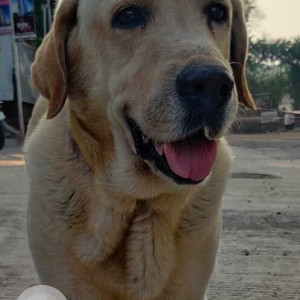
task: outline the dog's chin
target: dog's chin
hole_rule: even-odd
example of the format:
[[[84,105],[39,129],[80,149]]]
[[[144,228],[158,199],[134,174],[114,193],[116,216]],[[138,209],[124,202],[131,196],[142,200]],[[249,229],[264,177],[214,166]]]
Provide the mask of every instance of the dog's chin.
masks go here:
[[[162,142],[155,141],[147,137],[136,122],[131,117],[125,117],[134,142],[135,151],[135,155],[149,165],[155,167],[151,169],[156,173],[157,172],[170,179],[178,185],[196,185],[202,183],[209,176],[217,154],[217,142],[206,137],[204,129],[198,130],[191,135],[189,135],[182,139],[171,142]],[[189,152],[187,154],[183,152]]]

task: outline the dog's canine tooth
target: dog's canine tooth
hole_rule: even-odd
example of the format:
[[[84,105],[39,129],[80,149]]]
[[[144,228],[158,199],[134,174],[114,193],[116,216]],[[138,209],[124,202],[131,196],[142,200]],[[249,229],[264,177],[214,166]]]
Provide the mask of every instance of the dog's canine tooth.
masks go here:
[[[150,143],[151,140],[144,134],[142,132],[142,138],[144,143],[146,144]]]
[[[211,130],[207,127],[204,128],[204,133],[205,137],[209,140],[212,140],[211,134]]]

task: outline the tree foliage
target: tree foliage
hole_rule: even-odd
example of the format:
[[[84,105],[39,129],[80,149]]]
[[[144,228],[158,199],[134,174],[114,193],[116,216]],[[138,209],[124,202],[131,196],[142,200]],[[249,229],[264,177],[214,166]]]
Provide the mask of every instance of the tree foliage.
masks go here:
[[[300,108],[300,38],[298,38],[291,40],[285,40],[281,39],[273,41],[269,41],[265,39],[261,39],[256,41],[251,41],[249,50],[248,69],[248,75],[250,88],[253,93],[259,95],[264,94],[268,94],[272,103],[274,108],[277,108],[283,96],[288,94],[294,101],[295,108]]]
[[[260,24],[261,20],[265,17],[263,13],[259,8],[257,5],[257,0],[243,0],[244,6],[245,16],[248,27],[248,30],[251,36],[253,35],[255,30]]]
[[[272,103],[273,108],[277,108],[283,96],[288,94],[294,101],[294,105],[296,109],[300,109],[300,37],[290,40],[280,39],[272,41],[264,38],[257,40],[252,36],[250,39],[250,44],[248,64],[248,79],[251,91],[259,98],[268,97]],[[257,5],[257,0],[243,0],[245,9],[245,14],[250,33],[250,36],[253,30],[263,15]]]
[[[249,22],[253,14],[253,13],[257,12],[257,5],[256,0],[244,0],[245,17],[246,17],[247,22]]]

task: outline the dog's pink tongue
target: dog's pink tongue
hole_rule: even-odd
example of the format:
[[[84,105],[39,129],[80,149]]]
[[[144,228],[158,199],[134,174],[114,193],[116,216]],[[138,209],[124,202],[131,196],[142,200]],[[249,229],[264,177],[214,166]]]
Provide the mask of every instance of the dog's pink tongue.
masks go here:
[[[168,163],[173,172],[179,176],[186,179],[190,179],[197,182],[199,181],[203,181],[209,174],[215,161],[217,153],[217,146],[215,141],[201,140],[196,141],[184,141],[173,143],[163,143],[164,152],[166,156]]]

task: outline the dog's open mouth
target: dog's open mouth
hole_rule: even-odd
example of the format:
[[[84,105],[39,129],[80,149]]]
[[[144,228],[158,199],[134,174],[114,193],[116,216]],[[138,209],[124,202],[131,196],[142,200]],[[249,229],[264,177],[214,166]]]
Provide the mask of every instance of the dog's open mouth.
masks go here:
[[[153,161],[157,169],[165,175],[173,179],[178,184],[197,184],[201,182],[209,175],[216,158],[217,152],[217,146],[216,141],[209,141],[204,135],[202,131],[200,131],[180,141],[168,143],[154,141],[148,138],[141,130],[134,120],[128,117],[126,117],[134,142],[137,155],[144,160]]]

